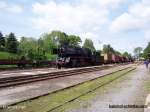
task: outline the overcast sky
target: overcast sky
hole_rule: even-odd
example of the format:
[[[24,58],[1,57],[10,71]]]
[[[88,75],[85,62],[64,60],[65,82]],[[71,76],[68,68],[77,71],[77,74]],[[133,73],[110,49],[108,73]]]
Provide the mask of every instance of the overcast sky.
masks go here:
[[[111,44],[113,48],[122,52],[127,51],[132,52],[134,48],[138,46],[145,47],[150,39],[150,0],[0,0],[0,30],[3,34],[7,34],[13,31],[18,37],[25,36],[39,38],[41,34],[45,32],[49,32],[53,30],[60,30],[69,34],[73,34],[78,35],[82,38],[83,42],[85,38],[91,38],[94,42],[94,44],[97,49],[101,49],[103,44]]]

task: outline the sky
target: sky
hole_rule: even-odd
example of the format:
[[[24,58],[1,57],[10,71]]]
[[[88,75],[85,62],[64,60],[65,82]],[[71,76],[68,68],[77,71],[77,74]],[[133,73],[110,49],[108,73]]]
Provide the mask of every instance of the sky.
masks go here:
[[[85,38],[89,38],[93,40],[96,49],[102,49],[103,44],[110,44],[115,49],[121,52],[127,51],[132,53],[134,48],[139,46],[145,48],[150,40],[150,0],[0,0],[0,30],[4,35],[13,32],[19,38],[23,36],[29,37],[38,38],[44,33],[50,32],[53,30],[59,30],[69,34],[79,35],[84,43]]]

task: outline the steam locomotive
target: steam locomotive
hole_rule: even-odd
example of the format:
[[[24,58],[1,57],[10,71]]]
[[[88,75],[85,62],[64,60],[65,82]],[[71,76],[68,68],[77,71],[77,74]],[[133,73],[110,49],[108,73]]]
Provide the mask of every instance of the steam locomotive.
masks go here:
[[[132,57],[125,57],[120,55],[112,54],[102,54],[99,52],[95,52],[97,51],[92,52],[90,49],[86,48],[75,47],[64,45],[57,49],[57,53],[58,57],[56,61],[56,64],[58,68],[65,67],[77,67],[92,66],[104,64],[120,63],[133,62],[133,61]]]
[[[99,55],[101,54],[98,52],[92,52],[90,49],[86,48],[75,47],[69,46],[61,46],[58,50],[57,48],[57,53],[58,57],[56,61],[56,63],[58,67],[58,68],[65,67],[79,67],[95,65],[99,65],[104,63],[104,57]]]
[[[98,65],[103,64],[103,57],[102,55],[101,57],[99,52],[92,52],[90,49],[77,47],[67,46],[63,46],[59,48],[57,52],[58,56],[56,63],[58,67],[58,68],[63,67],[79,67],[94,65]]]

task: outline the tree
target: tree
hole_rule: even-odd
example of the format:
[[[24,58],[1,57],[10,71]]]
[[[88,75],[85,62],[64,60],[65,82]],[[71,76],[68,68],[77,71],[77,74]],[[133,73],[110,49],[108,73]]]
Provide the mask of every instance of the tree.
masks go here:
[[[40,47],[44,49],[46,51],[44,52],[52,53],[54,47],[55,49],[57,47],[56,43],[57,45],[57,40],[55,40],[55,36],[54,38],[51,34],[44,33],[46,34],[43,34],[41,38],[37,41],[40,41],[38,42]]]
[[[137,47],[134,49],[134,53],[137,58],[139,58],[143,50],[143,48],[141,47]]]
[[[14,33],[10,33],[7,38],[6,45],[6,50],[9,52],[13,53],[17,53],[18,51],[18,43]]]
[[[126,57],[131,57],[131,54],[127,53],[129,52],[124,52],[122,55]]]
[[[26,55],[27,52],[30,45],[28,42],[26,37],[21,37],[21,39],[19,43],[19,53],[23,54],[21,55]]]
[[[144,48],[143,55],[145,59],[146,59],[150,58],[150,56],[147,55],[150,53],[150,41],[145,49]]]
[[[109,45],[104,45],[103,48],[103,53],[115,53],[115,50],[110,46],[112,45],[107,44]]]
[[[115,50],[115,54],[117,55],[121,55],[121,53],[120,52]]]
[[[0,33],[0,50],[4,49],[5,45],[5,38],[1,32]]]
[[[55,40],[55,44],[56,42],[58,46],[64,45],[68,45],[69,43],[68,35],[66,33],[59,31],[52,31],[50,34],[51,37],[54,42]]]
[[[93,41],[90,39],[85,39],[85,41],[83,45],[84,48],[87,48],[91,50],[91,51],[95,51],[95,46],[94,48]]]
[[[43,41],[40,39],[37,40],[32,38],[26,37],[22,37],[20,41],[19,48],[21,52],[21,55],[25,56],[29,59],[33,59],[37,60],[42,59],[46,59],[44,47],[43,49]]]
[[[22,55],[26,55],[29,50],[33,51],[36,51],[37,47],[37,40],[32,38],[26,37],[22,37],[19,44],[19,48],[21,52]],[[33,50],[31,50],[31,49],[32,49]]]
[[[46,50],[46,52],[51,52],[52,54],[53,49],[63,45],[79,46],[80,46],[81,40],[81,38],[79,36],[71,35],[68,36],[66,33],[59,31],[52,31],[51,33],[47,33],[43,34],[39,40],[40,45],[43,46],[44,50]]]
[[[78,36],[73,35],[69,35],[68,37],[69,41],[69,45],[74,46],[80,46],[81,41],[82,42],[80,37]]]

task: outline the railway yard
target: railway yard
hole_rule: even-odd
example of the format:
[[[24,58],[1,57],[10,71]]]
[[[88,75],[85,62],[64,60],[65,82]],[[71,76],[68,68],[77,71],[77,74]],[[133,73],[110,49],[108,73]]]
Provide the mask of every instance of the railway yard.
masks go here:
[[[143,108],[117,108],[119,107],[111,108],[116,105],[144,106],[146,102],[150,102],[146,98],[150,91],[150,82],[149,71],[141,64],[130,63],[126,64],[109,64],[105,65],[88,67],[72,68],[65,69],[47,68],[32,69],[22,70],[8,70],[0,72],[0,111],[3,112],[62,112],[98,112],[102,111],[106,112],[111,111],[116,112],[125,111],[123,112],[129,111],[142,112],[147,107]]]
[[[150,23],[150,0],[0,0],[0,74],[0,112],[150,112],[150,27],[148,26]]]

